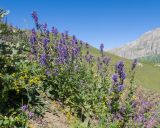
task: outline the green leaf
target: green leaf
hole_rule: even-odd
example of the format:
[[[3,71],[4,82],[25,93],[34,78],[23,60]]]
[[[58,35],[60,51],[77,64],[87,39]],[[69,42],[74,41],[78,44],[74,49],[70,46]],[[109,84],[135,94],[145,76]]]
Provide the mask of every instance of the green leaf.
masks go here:
[[[0,120],[0,127],[3,123],[3,120]]]
[[[4,125],[9,124],[9,120],[7,119],[5,119],[3,123]]]

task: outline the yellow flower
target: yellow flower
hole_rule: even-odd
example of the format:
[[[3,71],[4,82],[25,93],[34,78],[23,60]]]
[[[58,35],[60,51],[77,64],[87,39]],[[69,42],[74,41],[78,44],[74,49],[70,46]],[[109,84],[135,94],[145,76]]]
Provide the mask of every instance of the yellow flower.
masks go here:
[[[23,70],[24,73],[28,73],[28,70],[26,69]]]
[[[14,73],[10,76],[15,77],[15,73]]]
[[[18,95],[20,90],[18,88],[17,90],[16,88],[16,92]]]
[[[35,79],[31,79],[30,81],[29,79],[29,82],[31,85],[35,83],[34,80]]]
[[[136,99],[136,96],[134,94],[132,98],[135,99]]]
[[[20,76],[20,80],[24,80],[24,77],[22,76]]]
[[[72,114],[68,111],[66,115],[68,121],[70,121],[71,115]]]
[[[25,74],[24,79],[29,77]]]
[[[0,77],[3,77],[3,75],[4,74],[0,73]]]
[[[12,83],[17,86],[19,83],[20,82],[16,80]]]
[[[35,77],[31,79],[30,78],[29,82],[31,85],[34,84],[38,85],[41,84],[40,78],[39,77]]]

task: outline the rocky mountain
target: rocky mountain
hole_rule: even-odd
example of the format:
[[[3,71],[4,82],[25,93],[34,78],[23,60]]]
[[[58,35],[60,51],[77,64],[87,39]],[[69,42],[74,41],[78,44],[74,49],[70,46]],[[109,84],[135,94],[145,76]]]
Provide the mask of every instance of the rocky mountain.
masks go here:
[[[160,55],[160,28],[156,28],[158,29],[155,29],[151,31],[145,33],[136,40],[127,44],[120,48],[116,48],[109,51],[110,52],[119,56],[130,59],[140,58],[150,56],[155,56]]]

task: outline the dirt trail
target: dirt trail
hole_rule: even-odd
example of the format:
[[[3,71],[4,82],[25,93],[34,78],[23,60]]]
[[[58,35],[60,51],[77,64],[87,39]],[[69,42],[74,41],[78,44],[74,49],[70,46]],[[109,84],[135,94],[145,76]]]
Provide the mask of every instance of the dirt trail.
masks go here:
[[[69,128],[69,124],[67,123],[67,119],[65,114],[62,111],[62,109],[58,103],[56,102],[49,101],[48,106],[48,111],[46,112],[45,113],[43,118],[41,118],[34,120],[33,119],[29,121],[30,127],[33,128]]]

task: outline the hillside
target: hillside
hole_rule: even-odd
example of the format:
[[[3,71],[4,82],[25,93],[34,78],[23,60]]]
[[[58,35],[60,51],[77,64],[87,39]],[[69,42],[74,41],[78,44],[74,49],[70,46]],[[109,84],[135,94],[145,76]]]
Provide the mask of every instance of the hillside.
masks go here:
[[[39,24],[37,13],[33,11],[32,16],[35,23],[35,29],[28,31],[24,31],[15,28],[3,23],[0,23],[0,30],[3,30],[0,34],[0,64],[1,68],[0,73],[0,128],[9,128],[13,127],[20,128],[53,128],[57,127],[66,128],[116,128],[141,127],[158,127],[160,123],[159,112],[159,94],[151,90],[158,90],[158,79],[159,75],[157,71],[158,67],[144,63],[137,63],[136,59],[133,62],[127,59],[105,52],[104,51],[104,45],[100,43],[100,50],[93,47],[87,43],[81,41],[74,36],[68,35],[68,32],[62,33],[60,32],[53,26],[50,32],[46,24]],[[158,75],[153,79],[149,79],[154,75]]]
[[[160,28],[156,28],[158,29],[155,29],[151,31],[145,33],[137,39],[136,40],[125,45],[120,48],[116,48],[109,51],[110,52],[114,54],[125,58],[132,59],[144,57],[150,56],[151,59],[151,55],[154,59],[154,56],[158,56],[160,53]],[[157,58],[155,59],[158,60],[159,63],[159,58]]]
[[[155,64],[144,62],[140,62],[136,70],[136,77],[135,81],[138,86],[142,86],[143,87],[150,90],[155,90],[159,92],[160,90],[160,78],[159,80],[160,74],[160,68],[159,66],[155,66]],[[105,55],[110,57],[111,58],[112,68],[110,69],[114,69],[114,67],[115,63],[119,60],[123,60],[125,62],[126,66],[126,70],[128,70],[130,68],[131,64],[132,61],[128,59],[126,59],[122,57],[120,57],[108,52],[105,52]],[[100,51],[99,50],[95,48],[91,48],[92,55],[93,54],[97,55],[96,56],[100,55]]]

